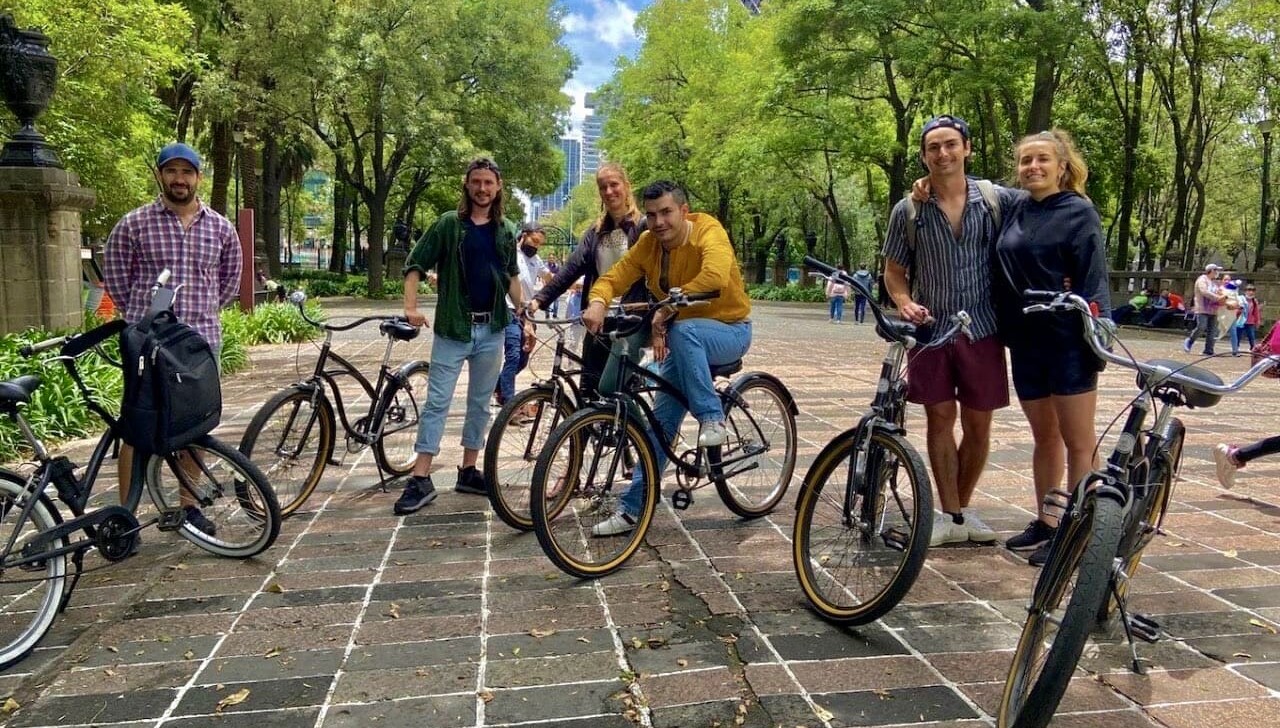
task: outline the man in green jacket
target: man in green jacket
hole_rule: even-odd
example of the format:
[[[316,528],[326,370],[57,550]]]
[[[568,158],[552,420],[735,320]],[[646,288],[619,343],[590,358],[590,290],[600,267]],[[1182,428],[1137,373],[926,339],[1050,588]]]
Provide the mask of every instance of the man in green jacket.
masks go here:
[[[476,465],[489,424],[489,397],[494,390],[503,362],[504,330],[510,319],[504,296],[509,295],[517,311],[522,311],[524,304],[515,255],[516,228],[502,214],[502,181],[499,166],[491,160],[482,158],[470,162],[463,183],[463,196],[457,211],[445,212],[417,242],[405,266],[404,307],[407,320],[417,326],[426,325],[426,318],[417,308],[418,283],[428,270],[436,269],[438,298],[434,318],[435,333],[432,346],[427,399],[421,408],[413,473],[393,510],[398,515],[413,513],[437,497],[430,475],[434,457],[438,454],[446,420],[464,361],[469,371],[465,417],[461,441],[464,451],[455,491],[486,496],[489,489]]]

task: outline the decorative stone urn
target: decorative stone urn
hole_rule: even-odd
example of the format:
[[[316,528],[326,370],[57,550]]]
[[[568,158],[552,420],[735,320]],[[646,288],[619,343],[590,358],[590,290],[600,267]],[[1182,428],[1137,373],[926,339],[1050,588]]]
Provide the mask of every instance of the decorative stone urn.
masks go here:
[[[48,106],[56,85],[57,61],[48,51],[49,38],[36,30],[24,30],[17,28],[12,15],[0,15],[0,93],[6,106],[17,117],[21,128],[4,147],[0,159],[0,166],[21,167],[45,167],[62,168],[61,163],[54,151],[45,144],[44,138],[35,128],[35,120]]]

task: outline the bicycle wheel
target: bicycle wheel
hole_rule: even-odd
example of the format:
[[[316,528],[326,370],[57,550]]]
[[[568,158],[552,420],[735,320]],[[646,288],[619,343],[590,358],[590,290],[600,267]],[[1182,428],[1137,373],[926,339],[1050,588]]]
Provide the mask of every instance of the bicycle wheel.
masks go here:
[[[639,548],[656,509],[660,487],[655,457],[643,426],[631,417],[618,423],[613,408],[581,409],[553,431],[535,466],[530,497],[532,521],[541,547],[555,566],[578,578],[596,578],[614,572]],[[613,518],[620,508],[620,498],[631,483],[623,474],[627,457],[632,457],[646,484],[639,513],[634,518],[634,529],[611,535],[594,535],[593,528]],[[568,484],[555,491],[556,482]]]
[[[417,456],[414,447],[417,438],[419,414],[427,398],[429,363],[419,360],[402,369],[403,381],[385,389],[383,396],[382,436],[374,445],[374,454],[383,470],[395,477],[405,476],[411,472]]]
[[[271,485],[280,504],[281,517],[287,518],[300,508],[314,492],[334,451],[336,424],[331,406],[324,395],[291,388],[275,394],[255,415],[241,439],[239,450],[257,466]]]
[[[1003,728],[1043,728],[1051,719],[1069,683],[1102,603],[1106,598],[1123,525],[1123,508],[1108,496],[1087,495],[1081,507],[1081,514],[1060,526],[1051,548],[1050,556],[1036,583],[1026,619],[1007,679],[999,711],[998,727]]]
[[[785,495],[795,468],[797,444],[796,423],[789,406],[790,396],[778,383],[764,379],[748,379],[736,391],[742,402],[729,398],[725,419],[728,438],[717,453],[709,452],[708,457],[722,468],[720,477],[714,477],[717,493],[728,509],[742,518],[756,518],[770,513]]]
[[[0,671],[19,662],[31,652],[51,627],[58,613],[67,571],[67,558],[65,554],[22,566],[9,565],[20,558],[21,546],[37,534],[53,528],[62,521],[55,507],[46,496],[39,497],[28,517],[22,517],[22,508],[30,495],[25,486],[25,479],[7,471],[0,471],[0,551],[13,544],[13,550],[4,554],[0,566]],[[67,542],[65,538],[50,544],[49,549],[63,548]]]
[[[551,432],[573,412],[574,408],[566,390],[557,385],[551,387],[530,388],[519,392],[501,408],[488,435],[484,455],[484,474],[486,482],[490,484],[489,499],[496,514],[510,527],[523,531],[533,530],[533,522],[529,506],[530,487],[536,462]]]
[[[827,620],[846,626],[870,623],[889,611],[904,597],[916,579],[924,562],[932,528],[932,500],[930,482],[919,453],[900,435],[877,431],[872,434],[864,454],[854,456],[856,429],[840,434],[821,452],[804,479],[793,530],[793,561],[802,589],[814,609]],[[851,467],[862,471],[867,477],[855,480]]]
[[[199,547],[216,555],[235,558],[246,558],[255,556],[271,546],[278,535],[281,519],[277,501],[260,470],[237,450],[208,435],[169,456],[150,455],[144,468],[133,468],[133,488],[146,487],[157,509],[196,508],[213,527],[213,533],[206,533],[188,518],[180,528],[181,535]]]
[[[1150,468],[1142,483],[1133,483],[1137,497],[1128,517],[1133,525],[1127,524],[1118,551],[1123,557],[1122,570],[1127,577],[1133,577],[1138,570],[1144,549],[1159,531],[1172,493],[1173,479],[1179,468],[1185,434],[1185,425],[1176,417],[1171,419],[1167,430],[1161,438],[1149,438],[1146,456]],[[1098,624],[1103,625],[1109,621],[1116,608],[1116,596],[1110,592],[1104,600],[1097,616]],[[1126,595],[1130,579],[1122,579],[1115,585],[1121,599]]]

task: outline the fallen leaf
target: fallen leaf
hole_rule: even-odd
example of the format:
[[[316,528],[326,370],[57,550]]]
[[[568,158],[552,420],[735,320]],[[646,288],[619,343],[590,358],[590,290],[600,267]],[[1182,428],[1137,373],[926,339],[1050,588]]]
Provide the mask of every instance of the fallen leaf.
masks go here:
[[[1177,541],[1172,541],[1167,543],[1168,546],[1178,548],[1176,547],[1181,547],[1184,545],[1183,542]]]
[[[529,635],[539,639],[556,634],[556,630],[546,630],[535,628],[529,631]]]
[[[583,636],[577,637],[577,641],[590,644],[590,640],[587,637]]]
[[[1252,655],[1250,653],[1242,652],[1236,652],[1231,656],[1238,657],[1248,659],[1252,659]]]
[[[827,721],[833,720],[834,716],[832,713],[821,706],[815,704],[815,713],[820,720]]]
[[[633,637],[631,641],[632,646],[636,649],[642,649],[645,643],[637,637]]]
[[[273,581],[267,587],[263,590],[270,593],[280,594],[284,593],[283,587],[277,582]]]
[[[179,564],[174,564],[167,567],[171,570],[185,570],[188,568],[186,564],[182,563],[177,563]]]
[[[117,674],[116,673],[115,671],[109,668],[108,668],[104,670],[104,674],[108,677],[113,677]]]
[[[191,650],[187,650],[183,655],[183,659],[190,660],[194,658],[194,652]]]
[[[399,619],[400,617],[398,604],[392,603],[389,608],[386,614],[393,619]]]
[[[893,697],[889,690],[883,689],[875,689],[871,691],[876,695],[882,700],[892,699]]]
[[[1248,620],[1250,624],[1266,630],[1272,634],[1277,634],[1277,629],[1271,625],[1255,618]]]
[[[105,647],[106,650],[113,653],[119,653],[119,651],[118,647],[109,645]]]
[[[520,653],[521,649],[521,648],[517,647],[513,649],[513,655],[518,657]]]
[[[281,648],[277,647],[273,647],[264,654],[264,659],[269,659],[277,656],[281,654],[282,652]]]
[[[493,693],[489,691],[483,691],[478,693],[478,697],[486,704],[490,702],[494,699]]]
[[[215,687],[215,692],[220,692],[225,689],[225,685],[221,683],[217,683]]]
[[[241,704],[250,696],[250,689],[244,688],[224,698],[217,703],[215,709],[215,714],[221,714],[225,708]]]
[[[22,706],[11,697],[5,700],[2,706],[0,706],[0,711],[7,715],[16,711]]]
[[[1239,555],[1236,549],[1231,549],[1224,552],[1223,551],[1223,555],[1228,558],[1235,558]]]
[[[676,660],[677,666],[682,667],[686,667],[688,664],[688,660],[684,658],[680,658]]]
[[[650,649],[657,649],[665,645],[667,642],[665,638],[657,637],[652,637],[647,640],[647,644]]]
[[[172,642],[172,637],[165,635],[160,636],[156,639],[162,643],[167,643]]]
[[[670,583],[664,580],[659,583],[659,589],[664,592],[669,592],[671,588]]]

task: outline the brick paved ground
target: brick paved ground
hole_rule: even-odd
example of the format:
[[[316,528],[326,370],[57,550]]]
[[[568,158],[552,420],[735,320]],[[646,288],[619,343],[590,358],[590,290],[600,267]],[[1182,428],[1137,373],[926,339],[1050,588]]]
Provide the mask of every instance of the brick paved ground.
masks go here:
[[[0,675],[0,694],[21,704],[8,725],[427,726],[651,726],[990,725],[1035,571],[1000,547],[935,548],[908,599],[880,623],[857,630],[837,630],[810,615],[796,585],[788,550],[793,498],[768,519],[736,523],[708,490],[683,514],[662,505],[656,525],[661,534],[621,572],[593,584],[571,581],[548,564],[532,535],[514,534],[488,512],[486,500],[445,491],[433,506],[405,519],[390,515],[396,493],[380,492],[369,453],[360,453],[331,468],[304,512],[286,523],[274,548],[246,563],[214,558],[164,534],[149,530],[140,556],[86,576],[67,611],[31,658]],[[1209,448],[1223,438],[1243,440],[1280,430],[1280,388],[1266,380],[1217,409],[1185,415],[1190,433],[1167,535],[1154,543],[1132,588],[1134,608],[1158,616],[1175,639],[1139,648],[1154,664],[1148,678],[1128,673],[1123,646],[1106,642],[1089,648],[1054,726],[1280,724],[1280,558],[1279,461],[1253,463],[1233,494],[1214,484]],[[868,326],[828,325],[819,306],[757,305],[755,340],[747,367],[767,368],[788,383],[799,401],[801,446],[797,482],[818,450],[868,402],[883,349]],[[1017,408],[997,414],[992,459],[975,505],[1006,536],[1030,518],[1029,436]],[[255,349],[252,368],[226,383],[228,421],[218,433],[233,441],[268,394],[310,368],[315,349],[305,345]],[[1131,394],[1131,376],[1113,367],[1103,375],[1099,425],[1105,425]],[[382,352],[368,329],[341,342],[342,351],[365,364]],[[1142,356],[1182,354],[1171,337],[1132,340]],[[460,413],[455,409],[439,482],[451,486]],[[1243,358],[1212,362],[1224,376],[1244,370]],[[248,699],[217,712],[219,701],[244,689]],[[353,312],[361,306],[334,301],[329,310]],[[923,416],[913,410],[908,426],[920,432]],[[401,356],[426,356],[425,341]]]

